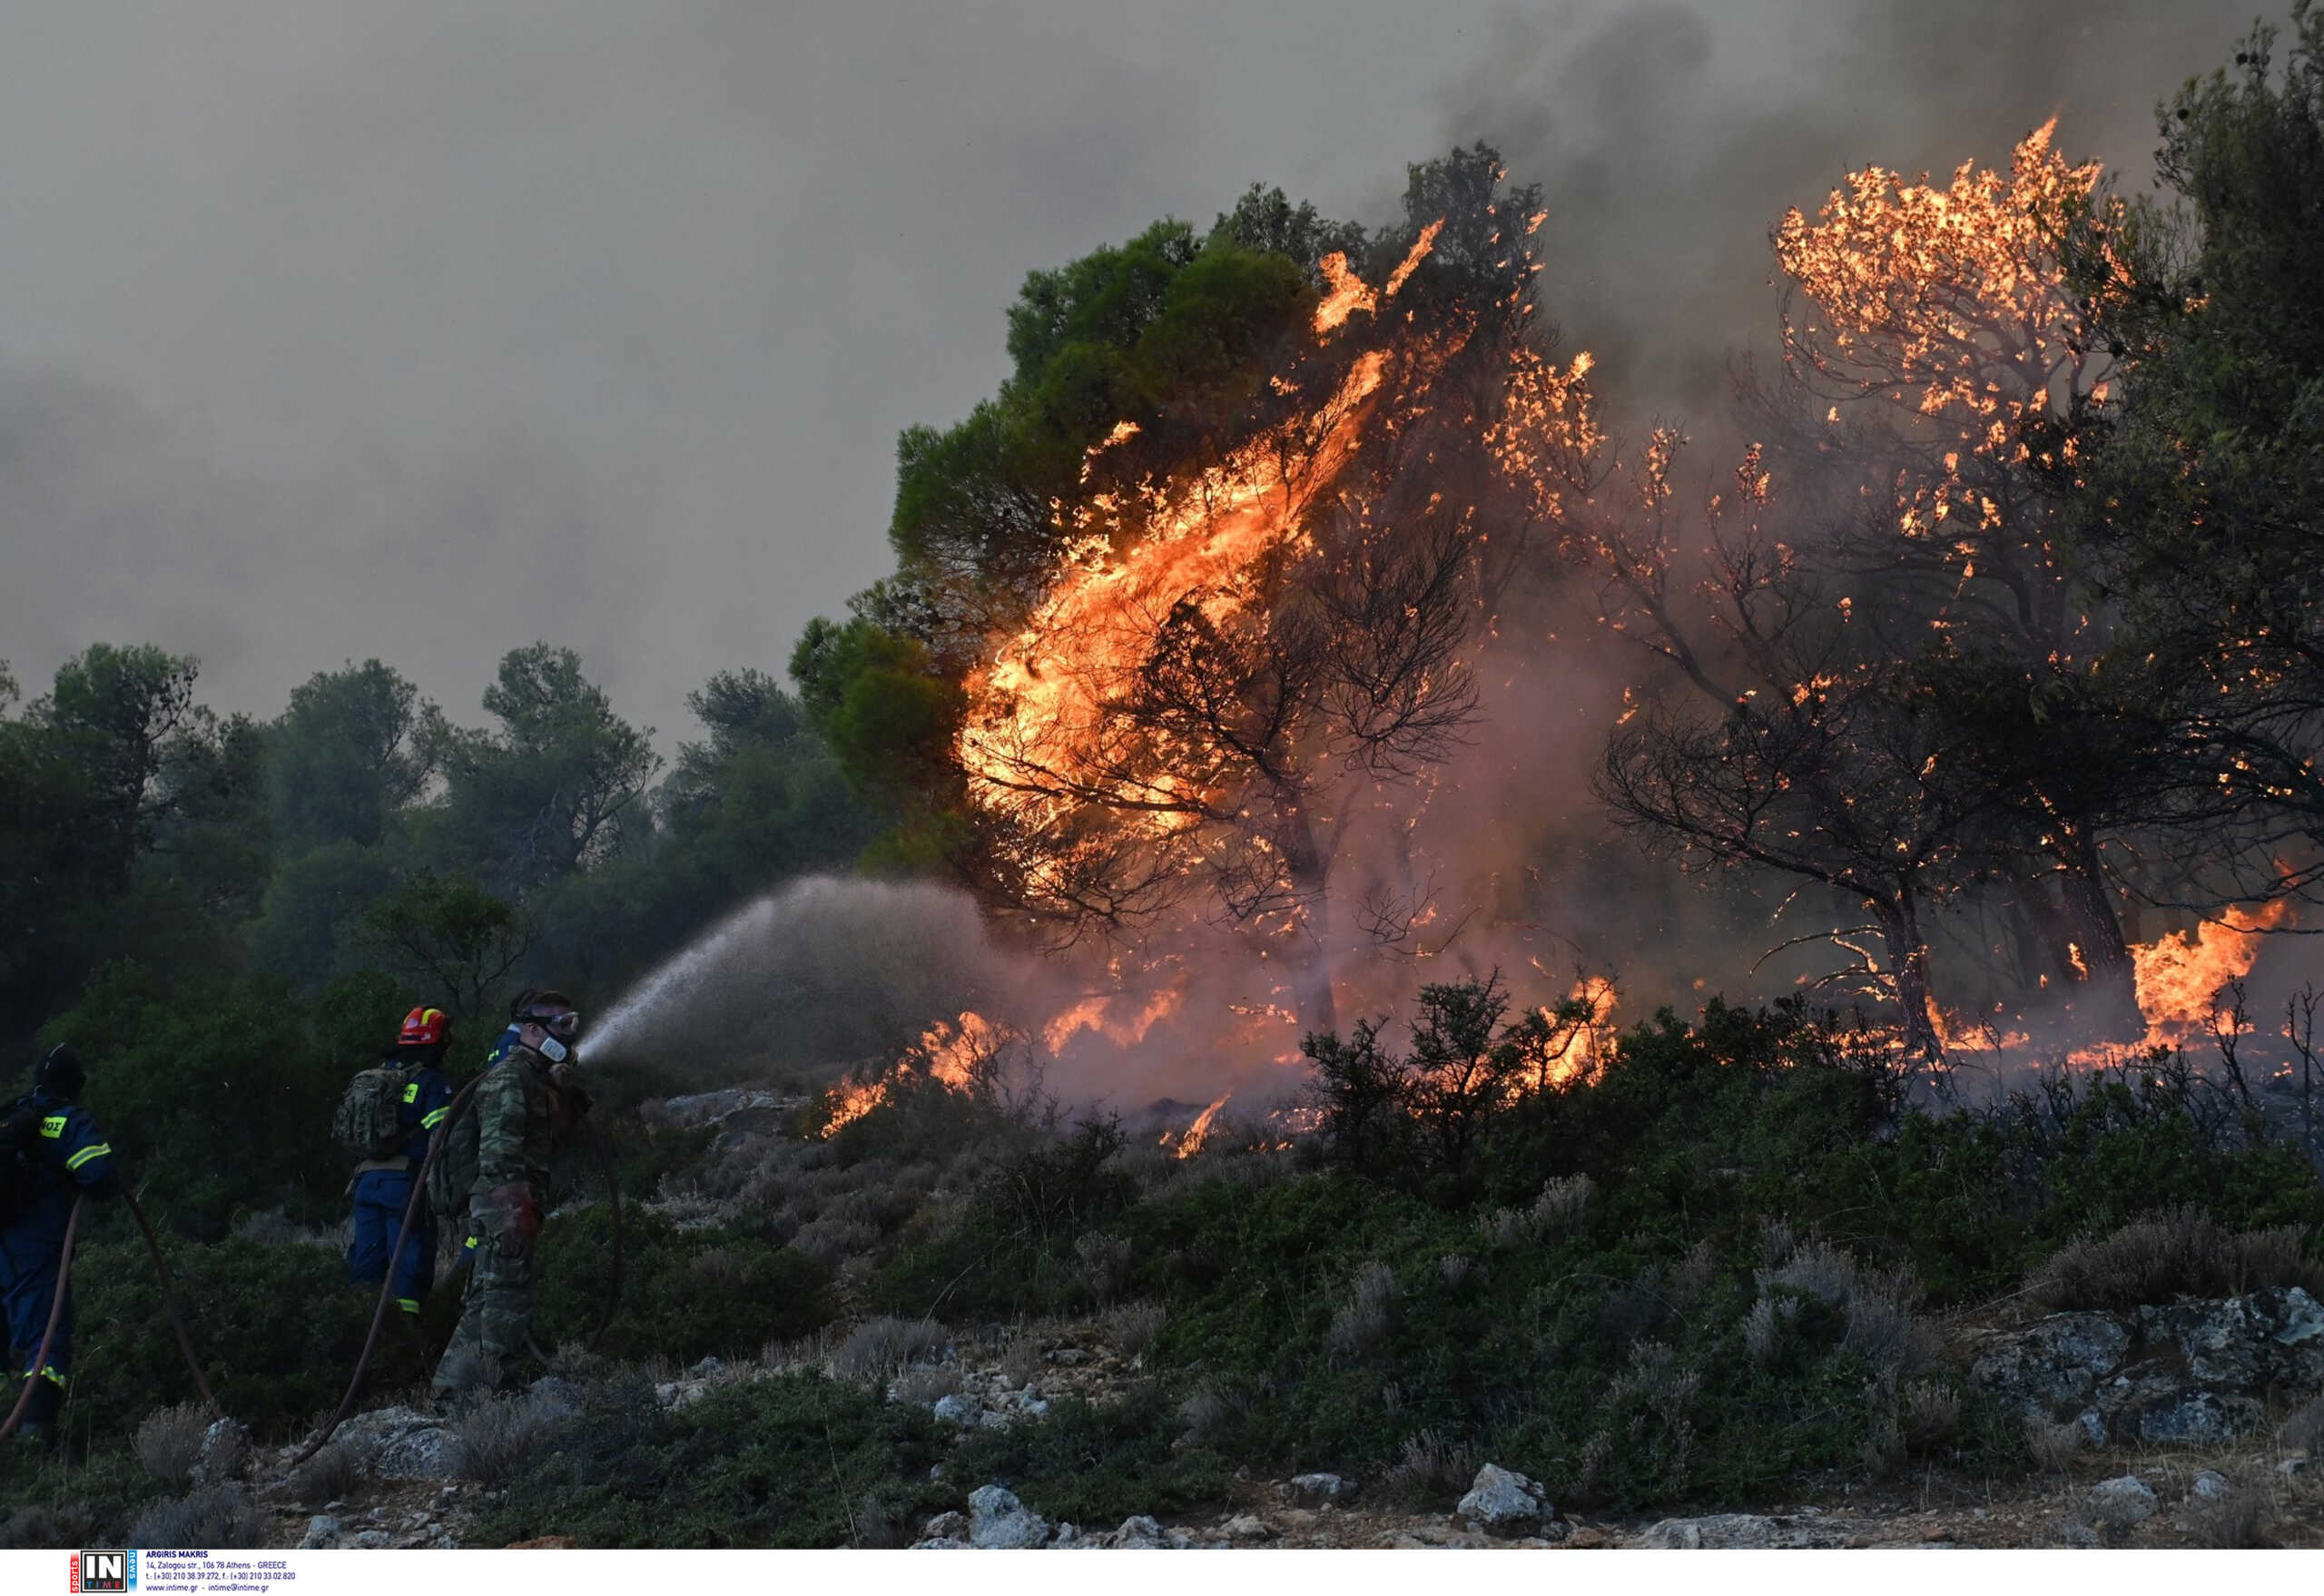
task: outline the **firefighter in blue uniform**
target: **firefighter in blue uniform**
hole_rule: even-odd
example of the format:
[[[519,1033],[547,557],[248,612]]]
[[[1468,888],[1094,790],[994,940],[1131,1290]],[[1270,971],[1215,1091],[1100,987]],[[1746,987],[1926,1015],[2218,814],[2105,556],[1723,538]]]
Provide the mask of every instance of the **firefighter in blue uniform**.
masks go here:
[[[409,1011],[400,1030],[395,1051],[387,1061],[410,1073],[398,1113],[398,1125],[410,1133],[393,1156],[359,1164],[354,1180],[353,1235],[347,1259],[350,1283],[377,1286],[389,1274],[392,1251],[413,1187],[427,1158],[430,1139],[445,1118],[454,1093],[440,1067],[450,1039],[450,1019],[440,1010],[424,1006]],[[407,1323],[414,1323],[434,1279],[438,1237],[435,1219],[423,1198],[400,1255],[394,1261],[394,1296]]]
[[[20,1439],[53,1444],[55,1422],[66,1392],[71,1364],[74,1311],[69,1290],[44,1361],[38,1355],[58,1284],[64,1231],[76,1193],[107,1197],[119,1187],[111,1148],[89,1114],[76,1104],[86,1080],[83,1066],[70,1048],[59,1046],[37,1068],[33,1094],[16,1100],[7,1114],[12,1124],[30,1115],[28,1183],[22,1209],[0,1233],[0,1300],[5,1300],[10,1342],[26,1379],[34,1384],[18,1433]]]

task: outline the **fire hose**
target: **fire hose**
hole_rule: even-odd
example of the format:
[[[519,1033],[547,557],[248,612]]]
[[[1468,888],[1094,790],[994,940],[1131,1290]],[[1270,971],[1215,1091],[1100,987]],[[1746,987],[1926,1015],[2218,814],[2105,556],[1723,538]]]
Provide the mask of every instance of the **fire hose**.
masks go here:
[[[155,1232],[133,1193],[124,1187],[122,1193],[146,1243],[153,1263],[170,1321],[199,1392],[216,1419],[224,1420],[227,1416],[206,1379],[182,1316],[171,1276]],[[60,1299],[64,1273],[60,1266]]]
[[[0,1443],[14,1434],[28,1404],[38,1371],[45,1367],[68,1296],[70,1269],[77,1236],[77,1225],[87,1194],[75,1193],[64,1236],[49,1316],[26,1383],[5,1424],[0,1424]],[[122,1193],[149,1248],[169,1319],[199,1392],[216,1419],[227,1417],[205,1377],[182,1315],[172,1281],[156,1234],[133,1193],[123,1187]]]
[[[478,1074],[456,1094],[414,1181],[393,1246],[389,1249],[390,1268],[381,1286],[369,1329],[340,1404],[316,1437],[290,1462],[294,1469],[317,1453],[351,1414],[384,1325],[394,1282],[393,1261],[400,1257],[425,1193],[428,1174],[434,1167],[485,1076]],[[592,1127],[591,1140],[606,1179],[613,1230],[612,1281],[604,1315],[588,1345],[593,1351],[608,1331],[618,1309],[623,1267],[623,1220],[618,1183],[609,1142]]]
[[[24,1388],[4,1424],[0,1423],[0,1443],[15,1433],[44,1369],[67,1300],[67,1281],[80,1216],[86,1194],[76,1193],[69,1214],[47,1323]]]

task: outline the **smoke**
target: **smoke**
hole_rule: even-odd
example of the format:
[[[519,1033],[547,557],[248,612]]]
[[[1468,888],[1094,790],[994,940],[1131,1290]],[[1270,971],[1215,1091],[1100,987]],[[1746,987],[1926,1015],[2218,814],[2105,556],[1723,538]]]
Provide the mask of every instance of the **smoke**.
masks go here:
[[[1492,45],[1442,94],[1448,140],[1494,143],[1517,179],[1545,185],[1542,298],[1570,345],[1596,354],[1600,385],[1634,434],[1646,415],[1675,416],[1708,430],[1723,421],[1731,360],[1768,350],[1776,315],[1768,231],[1788,206],[1812,211],[1847,170],[1872,163],[1905,172],[1947,172],[1966,159],[1999,165],[2026,130],[2058,113],[2061,150],[2101,157],[2132,191],[2147,186],[2154,136],[2152,106],[2190,74],[2224,61],[2253,16],[2242,0],[1758,0],[1717,5],[1642,0],[1608,15],[1584,15],[1573,5],[1499,15]]]

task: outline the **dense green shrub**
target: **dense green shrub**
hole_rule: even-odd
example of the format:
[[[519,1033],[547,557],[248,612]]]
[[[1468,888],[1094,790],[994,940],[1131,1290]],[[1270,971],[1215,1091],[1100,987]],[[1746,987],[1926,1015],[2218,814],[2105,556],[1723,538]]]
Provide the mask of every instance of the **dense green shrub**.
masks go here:
[[[487,1545],[553,1533],[574,1536],[583,1546],[797,1548],[885,1542],[928,1513],[959,1504],[959,1493],[931,1484],[928,1471],[945,1455],[938,1427],[924,1410],[888,1403],[858,1386],[801,1374],[725,1386],[682,1410],[662,1411],[643,1379],[622,1380],[590,1391],[581,1419],[562,1427],[539,1457],[508,1474],[503,1500],[480,1516],[477,1535]]]
[[[1228,1499],[1232,1489],[1232,1466],[1215,1451],[1177,1444],[1185,1427],[1161,1385],[1147,1382],[1120,1400],[1097,1406],[1077,1399],[1061,1400],[1039,1418],[973,1433],[961,1443],[947,1473],[963,1483],[1001,1483],[1044,1516],[1088,1527],[1108,1529],[1135,1513],[1173,1514],[1191,1512]]]
[[[626,1210],[620,1307],[601,1350],[615,1356],[659,1355],[690,1363],[704,1356],[755,1355],[767,1340],[803,1336],[829,1322],[834,1312],[826,1268],[758,1235],[728,1227],[679,1231],[667,1218],[632,1207]],[[558,1215],[542,1231],[535,1338],[544,1348],[592,1336],[602,1320],[612,1280],[611,1213],[602,1204]]]

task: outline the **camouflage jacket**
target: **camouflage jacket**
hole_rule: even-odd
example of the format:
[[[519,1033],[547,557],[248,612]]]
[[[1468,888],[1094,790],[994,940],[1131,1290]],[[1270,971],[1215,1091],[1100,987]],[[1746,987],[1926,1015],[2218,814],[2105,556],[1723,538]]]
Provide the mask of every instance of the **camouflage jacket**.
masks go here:
[[[490,1069],[478,1088],[474,1108],[478,1122],[478,1175],[471,1192],[480,1197],[512,1183],[527,1182],[538,1193],[546,1193],[551,1163],[556,1088],[550,1082],[548,1062],[530,1049],[517,1045]]]

